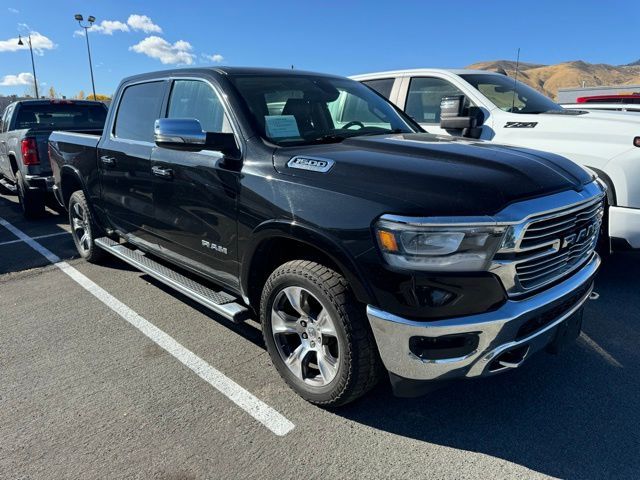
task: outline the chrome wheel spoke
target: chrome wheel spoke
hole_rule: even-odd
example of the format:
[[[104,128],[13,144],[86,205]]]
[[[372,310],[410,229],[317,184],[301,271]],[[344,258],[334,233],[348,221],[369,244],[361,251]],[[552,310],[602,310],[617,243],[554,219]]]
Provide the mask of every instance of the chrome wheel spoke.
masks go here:
[[[303,363],[310,350],[305,344],[302,344],[297,347],[285,361],[286,364],[297,377],[304,380],[303,371]]]
[[[338,368],[338,360],[328,355],[324,349],[320,348],[317,352],[317,363],[318,369],[322,378],[325,383],[331,382],[336,375]]]
[[[74,213],[76,217],[76,218],[81,219],[83,218],[83,210],[79,203],[75,203],[73,207]]]
[[[326,309],[323,308],[317,317],[316,325],[321,334],[324,336],[337,337],[335,327],[331,318]]]
[[[79,242],[83,249],[88,250],[89,248],[89,237],[87,232],[85,231],[81,238]]]
[[[279,311],[274,308],[272,311],[271,323],[273,334],[297,334],[298,332],[296,319],[290,316],[283,312]]]
[[[74,217],[72,220],[72,226],[75,232],[76,231],[83,229],[83,225],[81,221],[77,218]]]
[[[301,287],[288,287],[283,291],[293,309],[297,312],[302,316],[308,315],[302,308],[303,300],[302,296],[304,291]]]

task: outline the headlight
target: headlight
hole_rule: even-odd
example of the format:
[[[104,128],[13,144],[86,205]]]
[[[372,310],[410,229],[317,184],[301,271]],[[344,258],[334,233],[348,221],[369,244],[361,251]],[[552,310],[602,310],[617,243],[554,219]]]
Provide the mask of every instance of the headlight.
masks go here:
[[[466,227],[462,226],[442,226],[414,225],[381,219],[375,226],[376,237],[384,258],[390,265],[405,269],[435,271],[481,271],[487,269],[495,253],[502,243],[507,227],[499,227],[491,225]]]

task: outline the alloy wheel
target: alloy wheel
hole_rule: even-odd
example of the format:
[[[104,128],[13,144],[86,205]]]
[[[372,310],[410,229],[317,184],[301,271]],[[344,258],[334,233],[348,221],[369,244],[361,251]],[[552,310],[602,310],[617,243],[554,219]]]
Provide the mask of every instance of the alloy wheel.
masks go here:
[[[340,360],[340,353],[335,323],[326,307],[308,290],[302,287],[290,286],[282,289],[277,295],[273,303],[271,315],[271,328],[274,340],[279,354],[284,363],[295,376],[307,384],[320,387],[327,385],[335,378],[338,371]]]

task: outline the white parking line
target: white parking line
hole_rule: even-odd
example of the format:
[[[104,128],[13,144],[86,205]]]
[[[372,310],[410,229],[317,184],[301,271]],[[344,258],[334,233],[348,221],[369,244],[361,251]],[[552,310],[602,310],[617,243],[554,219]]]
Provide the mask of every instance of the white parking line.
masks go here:
[[[603,348],[592,339],[585,333],[582,331],[579,338],[586,344],[594,350],[610,364],[618,368],[623,368],[622,364],[619,362],[610,354]]]
[[[158,345],[245,411],[275,434],[282,437],[292,430],[295,426],[292,422],[186,348],[170,336],[142,317],[67,263],[23,232],[5,220],[0,217],[0,224],[43,256],[90,293]]]
[[[70,232],[64,231],[63,232],[59,232],[50,234],[42,235],[34,237],[30,237],[34,240],[37,240],[51,237],[70,234]],[[6,241],[4,242],[0,242],[0,246],[24,242],[24,240],[22,239],[18,239],[14,240]]]

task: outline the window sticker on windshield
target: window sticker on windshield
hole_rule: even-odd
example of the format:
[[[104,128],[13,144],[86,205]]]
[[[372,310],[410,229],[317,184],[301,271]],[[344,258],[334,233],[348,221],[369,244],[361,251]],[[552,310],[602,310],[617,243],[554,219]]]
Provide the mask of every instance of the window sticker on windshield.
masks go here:
[[[276,116],[266,115],[265,120],[266,132],[269,137],[274,138],[281,138],[300,137],[300,135],[294,115],[274,115]]]

